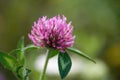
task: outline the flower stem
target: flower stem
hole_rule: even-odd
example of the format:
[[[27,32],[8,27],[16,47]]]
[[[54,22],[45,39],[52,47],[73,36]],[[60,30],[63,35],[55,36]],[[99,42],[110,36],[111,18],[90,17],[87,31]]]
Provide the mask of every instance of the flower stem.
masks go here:
[[[49,59],[49,51],[48,48],[46,53],[47,55],[45,62],[43,71],[40,77],[40,80],[44,80],[44,77],[46,73],[47,66]]]

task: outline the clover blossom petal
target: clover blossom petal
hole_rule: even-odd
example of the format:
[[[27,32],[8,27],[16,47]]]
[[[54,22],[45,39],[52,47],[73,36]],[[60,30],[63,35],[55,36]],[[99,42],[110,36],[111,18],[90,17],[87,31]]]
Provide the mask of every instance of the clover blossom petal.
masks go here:
[[[59,15],[57,16],[56,16],[52,18],[47,18],[47,16],[43,16],[42,18],[39,18],[37,22],[34,22],[34,26],[33,24],[31,32],[32,33],[28,34],[28,36],[33,43],[34,45],[43,47],[47,47],[60,50],[61,51],[66,51],[64,50],[68,47],[72,47],[74,43],[75,36],[72,35],[73,27],[71,24],[71,22],[67,23],[66,21],[66,17],[63,15],[61,19],[60,15]]]

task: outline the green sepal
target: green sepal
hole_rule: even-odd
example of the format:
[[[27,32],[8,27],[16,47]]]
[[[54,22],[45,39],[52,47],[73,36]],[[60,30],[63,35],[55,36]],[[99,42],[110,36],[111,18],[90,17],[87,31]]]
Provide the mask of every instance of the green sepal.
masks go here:
[[[79,50],[74,48],[67,48],[67,50],[75,53],[91,61],[94,63],[96,63],[93,59],[86,54]]]
[[[17,65],[17,61],[14,57],[3,52],[0,52],[0,61],[4,67],[10,70],[15,71]]]
[[[58,62],[59,72],[62,80],[63,79],[66,77],[70,70],[72,65],[71,59],[67,52],[61,53],[63,52],[59,52],[58,58]]]
[[[49,58],[51,58],[57,55],[59,52],[58,50],[49,48]]]

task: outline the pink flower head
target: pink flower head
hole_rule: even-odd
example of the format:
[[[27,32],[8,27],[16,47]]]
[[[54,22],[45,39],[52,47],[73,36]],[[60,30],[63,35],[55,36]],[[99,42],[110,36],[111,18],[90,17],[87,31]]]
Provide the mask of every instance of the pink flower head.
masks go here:
[[[62,16],[62,19],[59,15],[57,16],[56,16],[52,18],[50,18],[50,19],[45,16],[44,15],[41,19],[40,17],[37,22],[34,22],[34,24],[32,28],[30,35],[29,33],[28,35],[30,39],[34,44],[34,45],[38,46],[47,47],[60,50],[61,51],[66,51],[64,50],[68,47],[72,47],[74,43],[74,38],[76,37],[72,35],[73,27],[71,24],[71,23],[70,21],[67,25],[66,18],[65,16]]]

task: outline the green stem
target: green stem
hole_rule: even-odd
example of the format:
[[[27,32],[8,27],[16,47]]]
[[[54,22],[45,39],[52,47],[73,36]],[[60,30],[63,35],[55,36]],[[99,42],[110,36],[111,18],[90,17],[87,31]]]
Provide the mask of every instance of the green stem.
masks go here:
[[[47,55],[45,62],[43,71],[40,77],[40,80],[44,80],[44,77],[46,73],[47,66],[49,59],[49,51],[48,49],[46,53]]]

